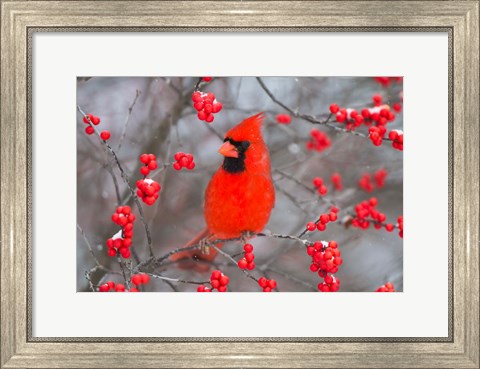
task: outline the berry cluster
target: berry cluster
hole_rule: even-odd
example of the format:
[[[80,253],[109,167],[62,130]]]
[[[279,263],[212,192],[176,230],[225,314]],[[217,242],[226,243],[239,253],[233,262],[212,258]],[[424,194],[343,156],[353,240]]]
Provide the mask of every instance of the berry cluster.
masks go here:
[[[313,185],[317,188],[317,192],[321,195],[323,196],[323,195],[327,194],[328,190],[326,186],[324,184],[323,179],[319,177],[315,177],[313,180]]]
[[[335,115],[336,121],[339,123],[345,123],[347,130],[353,130],[362,125],[362,124],[369,128],[368,132],[370,139],[375,146],[381,146],[387,132],[386,125],[395,119],[395,115],[391,110],[389,105],[382,105],[382,96],[377,94],[372,97],[374,107],[362,109],[360,113],[355,109],[341,108],[336,104],[330,105],[330,112]],[[401,142],[395,142],[395,139],[389,137],[394,143],[393,147],[400,150],[403,150],[403,132],[402,134]],[[395,103],[393,109],[397,112],[401,110],[401,104]]]
[[[193,155],[188,153],[186,154],[182,152],[177,152],[174,156],[174,160],[177,161],[173,164],[173,168],[178,171],[182,169],[183,168],[185,168],[189,170],[193,170],[195,167],[194,157]]]
[[[199,91],[195,91],[192,95],[193,106],[197,112],[198,119],[210,123],[214,121],[214,115],[222,110],[222,104],[216,100],[215,96],[212,92],[204,93]]]
[[[159,196],[159,192],[161,188],[160,184],[151,179],[147,178],[145,179],[141,179],[136,182],[137,191],[136,194],[145,204],[149,206],[153,205]]]
[[[129,290],[132,292],[139,292],[138,287],[143,284],[148,284],[150,280],[150,276],[147,274],[141,273],[143,274],[134,274],[131,279],[131,282],[136,286],[135,291]]]
[[[378,103],[374,100],[375,107],[362,109],[361,113],[365,120],[367,126],[373,123],[379,126],[383,126],[387,124],[395,119],[395,115],[390,109],[390,105],[375,105]],[[381,98],[379,95],[380,100],[376,100],[381,102]]]
[[[144,166],[140,168],[140,172],[143,176],[147,176],[150,172],[152,170],[153,170],[157,169],[158,165],[156,160],[156,156],[153,154],[142,154],[139,159],[142,164],[144,164]]]
[[[384,187],[386,178],[388,173],[385,169],[381,169],[379,170],[373,174],[374,184],[372,181],[372,175],[368,173],[363,174],[361,178],[359,179],[358,184],[359,188],[363,189],[365,191],[370,193],[374,190],[376,185],[376,189]]]
[[[386,132],[386,128],[383,126],[373,126],[369,128],[369,137],[372,142],[374,146],[381,146]]]
[[[126,286],[120,283],[116,284],[112,281],[109,281],[104,284],[100,285],[98,289],[99,292],[110,292],[108,291],[117,292],[126,292]],[[133,287],[131,288],[130,288],[129,292],[139,292],[138,288]]]
[[[113,236],[111,238],[107,239],[106,244],[108,248],[108,255],[112,257],[116,256],[118,252],[124,258],[129,258],[131,253],[129,248],[132,244],[134,222],[136,218],[132,212],[130,207],[126,205],[117,207],[116,212],[112,216],[112,221],[123,228]]]
[[[403,151],[403,131],[399,130],[394,130],[390,131],[388,136],[391,141],[392,139],[392,147],[398,150]]]
[[[239,260],[237,264],[239,268],[243,270],[244,269],[253,270],[255,267],[254,257],[255,258],[253,251],[253,245],[248,243],[244,245],[244,257]]]
[[[372,221],[377,229],[382,228],[382,224],[386,219],[386,215],[375,209],[379,201],[373,196],[369,201],[363,201],[355,206],[356,217],[353,219],[352,224],[353,226],[358,228],[367,229]]]
[[[309,269],[313,272],[318,272],[318,275],[325,280],[318,285],[318,289],[323,292],[333,292],[338,291],[340,284],[340,280],[331,275],[338,272],[338,268],[343,262],[337,242],[333,240],[329,242],[323,241],[317,241],[312,245],[307,247],[307,254],[313,259]]]
[[[227,286],[230,282],[229,277],[218,270],[214,270],[211,275],[210,279],[210,283],[212,287],[212,289],[217,289],[219,293],[220,292],[226,292],[227,290]]]
[[[263,292],[272,292],[272,290],[276,288],[277,284],[276,280],[272,279],[270,279],[270,280],[264,277],[260,277],[258,281],[259,286],[263,288]]]
[[[371,199],[367,201],[363,201],[355,206],[356,215],[353,219],[351,224],[355,227],[363,229],[368,229],[371,223],[373,223],[375,229],[381,229],[383,226],[387,232],[392,232],[395,227],[392,223],[383,224],[386,220],[386,214],[379,212],[376,208],[378,201],[374,196]],[[403,235],[403,231],[399,233]]]
[[[388,282],[378,288],[376,291],[377,292],[395,292],[394,285],[392,283]]]
[[[100,118],[90,113],[83,117],[83,122],[88,125],[85,129],[86,134],[91,135],[95,132],[95,131],[94,127],[89,124],[97,125],[100,124]],[[105,130],[101,132],[100,136],[102,140],[107,141],[110,137],[110,132],[107,130]]]
[[[403,237],[403,216],[399,216],[397,220],[397,225],[399,229],[399,235],[402,239]]]
[[[290,124],[292,119],[291,120],[291,116],[287,114],[278,114],[276,117],[278,123],[281,124]]]
[[[337,219],[338,208],[332,206],[330,213],[326,214],[326,213],[320,215],[319,220],[316,222],[310,222],[306,224],[306,229],[309,231],[315,231],[313,230],[317,229],[320,231],[325,231],[327,223],[336,221]]]
[[[343,186],[342,179],[341,175],[338,173],[333,173],[331,176],[331,181],[335,189],[335,190],[339,191],[343,190]]]
[[[306,144],[306,148],[309,150],[314,150],[319,152],[323,151],[329,147],[330,147],[331,143],[331,142],[328,136],[323,132],[316,129],[312,129],[310,133],[311,138],[310,139]]]
[[[330,112],[335,115],[336,121],[339,123],[345,123],[348,130],[353,129],[360,126],[364,123],[364,117],[360,114],[359,114],[357,110],[348,108],[341,108],[336,104],[332,104],[330,107]]]
[[[375,81],[382,85],[383,87],[387,87],[393,82],[400,83],[403,81],[403,77],[373,77]]]
[[[335,292],[339,290],[340,286],[340,280],[334,276],[332,275],[326,274],[324,278],[324,282],[318,284],[318,289],[322,292]]]

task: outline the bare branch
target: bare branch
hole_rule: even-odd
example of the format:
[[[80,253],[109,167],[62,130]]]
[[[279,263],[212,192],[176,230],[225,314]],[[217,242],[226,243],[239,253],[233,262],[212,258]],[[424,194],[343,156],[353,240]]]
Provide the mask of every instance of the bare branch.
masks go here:
[[[137,100],[141,94],[141,91],[137,89],[135,97],[131,105],[129,106],[128,110],[128,114],[125,120],[122,131],[117,149],[117,152],[120,152],[122,144],[126,136],[126,132],[129,121],[132,114],[133,109],[137,101]]]

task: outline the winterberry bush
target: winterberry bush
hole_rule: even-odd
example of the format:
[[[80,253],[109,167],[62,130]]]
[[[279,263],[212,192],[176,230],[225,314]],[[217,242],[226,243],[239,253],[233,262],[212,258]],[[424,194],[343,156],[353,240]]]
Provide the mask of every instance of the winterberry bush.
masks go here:
[[[341,292],[345,291],[394,292],[403,290],[403,83],[402,77],[351,77],[279,78],[231,77],[105,78],[79,78],[77,85],[77,290],[99,292],[145,292],[178,291],[201,292]],[[206,226],[203,211],[205,189],[224,158],[216,152],[226,142],[225,133],[244,119],[264,111],[263,136],[270,152],[272,180],[276,195],[275,205],[265,228],[260,232],[247,232],[235,238],[195,237]],[[197,249],[199,256],[187,260],[173,256]],[[201,257],[216,254],[215,258]]]

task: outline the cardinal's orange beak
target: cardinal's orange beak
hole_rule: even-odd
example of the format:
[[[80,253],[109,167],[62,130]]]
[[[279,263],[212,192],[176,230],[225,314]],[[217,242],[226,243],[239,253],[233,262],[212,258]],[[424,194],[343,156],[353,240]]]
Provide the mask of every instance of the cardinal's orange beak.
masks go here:
[[[234,145],[233,145],[228,141],[227,141],[219,148],[218,152],[222,155],[226,157],[229,157],[238,158],[239,154],[238,151]]]

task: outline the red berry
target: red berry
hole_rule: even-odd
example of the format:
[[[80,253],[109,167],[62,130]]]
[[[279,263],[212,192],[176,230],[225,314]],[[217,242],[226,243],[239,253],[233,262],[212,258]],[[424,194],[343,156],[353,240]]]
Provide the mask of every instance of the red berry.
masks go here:
[[[90,135],[94,133],[95,130],[94,129],[92,126],[87,126],[85,129],[86,134]]]
[[[394,230],[394,225],[389,223],[385,225],[385,227],[386,231],[391,232]]]
[[[101,138],[106,141],[110,138],[110,132],[106,130],[104,131],[102,131],[100,135]]]
[[[214,102],[213,105],[213,113],[217,113],[222,110],[223,106],[222,103],[218,102]]]
[[[197,91],[192,94],[192,100],[193,102],[197,102],[202,101],[202,96],[200,92]]]
[[[148,284],[150,280],[150,276],[146,274],[142,274],[140,275],[141,279],[141,282],[144,284]]]
[[[269,287],[273,289],[276,288],[277,284],[275,280],[271,279],[273,280],[269,280],[268,285]]]
[[[249,253],[245,253],[245,260],[249,263],[251,263],[254,259],[254,254],[250,252]]]
[[[252,270],[255,269],[255,265],[256,266],[254,261],[251,262],[247,264],[247,268],[248,270]]]
[[[336,114],[339,110],[340,109],[338,105],[336,104],[331,104],[330,107],[330,111],[332,114]]]
[[[133,288],[130,288],[129,292],[140,292],[137,288],[131,287]]]
[[[104,284],[99,287],[99,292],[107,292],[111,289],[110,288],[108,284]]]
[[[206,120],[207,114],[202,110],[203,111],[199,111],[197,115],[198,119],[204,121],[202,120]]]
[[[91,118],[91,122],[95,125],[98,125],[100,122],[100,118],[96,116],[92,116]]]
[[[253,246],[252,244],[248,244],[248,243],[244,245],[244,250],[246,253],[253,252]]]
[[[260,287],[264,288],[268,285],[268,281],[265,277],[261,277],[260,279],[259,277],[258,283]]]
[[[320,187],[323,183],[323,182],[322,178],[318,177],[316,177],[313,179],[313,183],[315,187]]]
[[[337,249],[338,245],[336,241],[333,240],[329,242],[328,247],[332,248],[333,249]]]
[[[325,231],[326,227],[327,226],[323,223],[318,223],[317,226],[316,226],[319,231]]]
[[[381,95],[377,94],[373,96],[372,99],[375,105],[375,106],[379,106],[382,102],[382,98]]]
[[[119,284],[116,285],[115,290],[118,292],[125,292],[125,287],[124,285],[119,283]]]
[[[246,258],[243,258],[239,260],[237,264],[240,269],[244,269],[246,268],[248,263],[245,259]]]
[[[83,117],[83,121],[85,124],[89,124],[89,121],[87,120],[90,119],[90,122],[93,116],[92,114],[85,114],[87,115]],[[88,116],[88,119],[87,118]]]
[[[140,173],[145,176],[149,174],[150,171],[148,167],[146,166],[140,168]]]
[[[132,276],[132,280],[131,280],[133,284],[138,286],[138,285],[142,284],[142,280],[141,276],[137,274]]]
[[[214,115],[212,113],[208,113],[206,116],[205,120],[208,124],[209,123],[213,122],[214,118]]]
[[[313,222],[308,222],[306,226],[307,230],[310,231],[314,231],[316,228],[316,224]]]
[[[197,102],[195,103],[194,103],[193,107],[194,105],[194,107],[197,111],[201,111],[203,109],[204,105],[204,103],[202,102]]]
[[[225,286],[229,284],[229,277],[225,275],[222,275],[219,280],[220,284],[220,285]]]
[[[291,116],[287,114],[278,114],[276,118],[278,123],[283,124],[290,124],[291,122]]]
[[[330,218],[329,215],[325,214],[322,214],[320,217],[320,222],[325,224],[329,222]]]
[[[214,270],[211,275],[211,279],[218,279],[220,278],[222,274],[221,271],[217,270]]]

